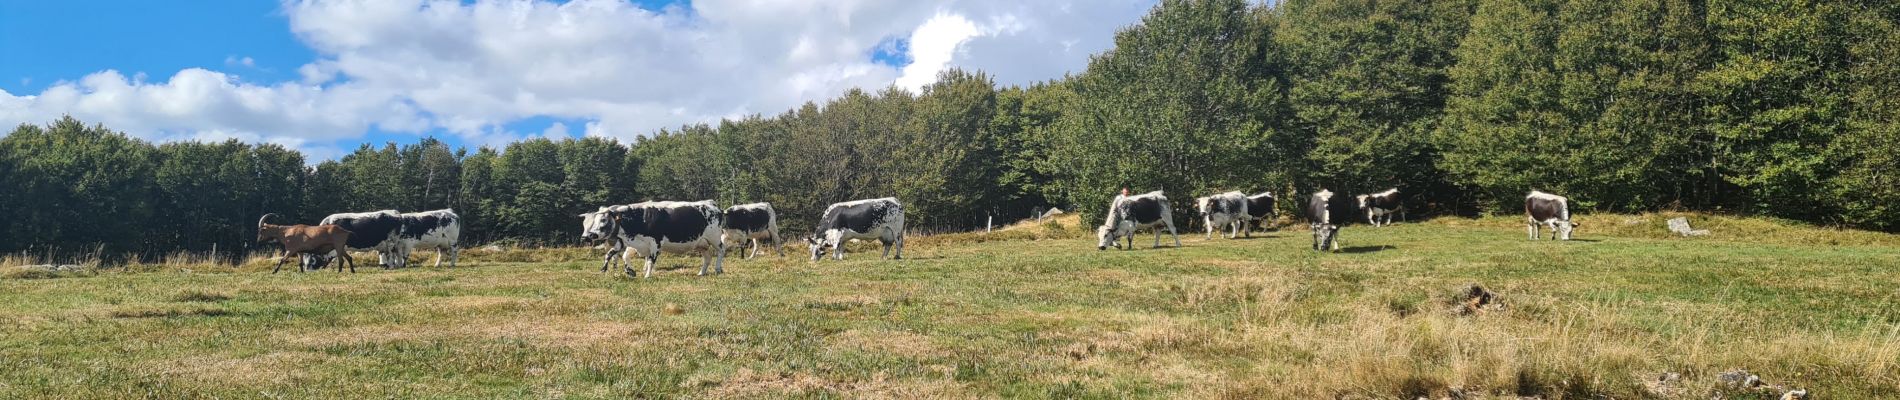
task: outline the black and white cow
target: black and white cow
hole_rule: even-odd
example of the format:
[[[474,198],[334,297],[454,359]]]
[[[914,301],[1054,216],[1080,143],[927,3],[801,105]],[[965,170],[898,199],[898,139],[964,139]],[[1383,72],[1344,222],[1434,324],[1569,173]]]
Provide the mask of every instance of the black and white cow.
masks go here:
[[[1364,194],[1356,196],[1358,208],[1365,211],[1369,223],[1375,227],[1385,226],[1391,223],[1392,215],[1402,213],[1403,209],[1398,189],[1394,188],[1382,192],[1370,194]]]
[[[605,221],[584,221],[583,239],[607,239],[619,241],[626,251],[619,252],[623,258],[637,253],[645,258],[644,277],[650,277],[662,251],[706,250],[705,257],[698,275],[706,275],[710,266],[715,274],[723,274],[724,243],[722,239],[723,211],[710,200],[693,202],[659,201],[604,208],[596,213],[580,214],[584,218],[599,218]],[[625,263],[629,276],[633,274],[630,263]]]
[[[1310,197],[1306,213],[1307,218],[1314,236],[1313,250],[1330,250],[1337,251],[1339,247],[1337,235],[1340,229],[1340,225],[1350,218],[1334,218],[1338,216],[1351,216],[1347,211],[1350,207],[1342,204],[1332,191],[1322,189]]]
[[[1112,245],[1118,248],[1124,248],[1119,240],[1127,237],[1127,249],[1132,249],[1132,235],[1140,228],[1154,228],[1155,236],[1153,247],[1159,247],[1161,227],[1165,226],[1175,242],[1175,247],[1181,246],[1176,230],[1172,223],[1172,208],[1161,190],[1133,196],[1123,195],[1117,196],[1112,202],[1105,221],[1098,229],[1098,250],[1103,250]]]
[[[1252,231],[1256,225],[1268,224],[1272,224],[1273,220],[1277,218],[1276,206],[1277,200],[1270,192],[1264,192],[1247,197],[1248,203],[1248,222],[1245,224],[1246,228],[1245,233],[1249,238]]]
[[[399,213],[394,210],[382,210],[370,212],[332,214],[321,220],[320,225],[337,225],[351,232],[347,245],[350,251],[376,251],[380,262],[384,269],[403,266],[401,242],[398,238],[402,227],[402,219]],[[305,261],[306,267],[313,264],[320,266],[336,257],[335,252],[318,259],[309,259]]]
[[[725,210],[724,229],[724,240],[737,240],[743,252],[742,258],[748,258],[758,253],[761,240],[768,240],[776,246],[778,255],[784,257],[784,244],[780,237],[776,212],[769,203],[753,203],[729,207]]]
[[[1236,191],[1232,191],[1213,195],[1196,198],[1196,208],[1203,216],[1206,229],[1206,238],[1211,240],[1213,232],[1217,229],[1231,228],[1231,233],[1223,236],[1230,238],[1235,238],[1239,237],[1243,228],[1251,218],[1249,212],[1250,202],[1244,193]]]
[[[417,249],[436,250],[437,257],[433,267],[439,267],[445,257],[449,260],[451,267],[455,266],[459,257],[458,242],[461,228],[458,216],[451,208],[431,211],[399,214],[401,224],[397,238],[399,255],[395,258],[399,260],[399,264],[406,264],[409,254]]]
[[[901,259],[905,236],[904,213],[902,205],[896,198],[883,198],[851,201],[832,204],[824,212],[813,236],[806,239],[813,262],[820,260],[828,249],[834,253],[834,259],[843,260],[846,243],[852,239],[876,239],[882,243],[885,256],[895,259]],[[894,246],[896,255],[891,255]]]
[[[1570,240],[1573,228],[1580,225],[1571,221],[1571,217],[1568,207],[1568,199],[1562,196],[1533,190],[1526,198],[1525,209],[1527,214],[1528,224],[1527,228],[1530,239],[1535,240],[1540,239],[1539,231],[1539,225],[1547,226],[1552,232],[1552,239]]]
[[[623,212],[629,209],[632,205],[601,206],[596,212],[578,214],[582,219],[582,239],[588,242],[601,241],[608,246],[600,272],[606,272],[615,260],[619,260],[626,247],[626,242],[619,239],[615,233],[619,230],[611,216],[611,212]]]

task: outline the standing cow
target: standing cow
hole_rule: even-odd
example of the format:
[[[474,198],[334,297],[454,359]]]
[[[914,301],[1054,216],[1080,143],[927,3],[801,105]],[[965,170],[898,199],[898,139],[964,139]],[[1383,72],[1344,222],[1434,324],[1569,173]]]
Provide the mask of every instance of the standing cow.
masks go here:
[[[1334,193],[1324,188],[1318,192],[1313,194],[1309,200],[1306,215],[1314,236],[1313,250],[1340,250],[1337,235],[1342,224],[1351,219],[1350,214],[1346,213],[1350,207],[1342,204]],[[1334,216],[1349,216],[1342,219]]]
[[[1580,225],[1571,221],[1571,217],[1568,207],[1568,199],[1562,196],[1533,190],[1526,198],[1525,208],[1527,216],[1529,238],[1533,240],[1541,239],[1538,231],[1540,225],[1546,225],[1552,232],[1552,239],[1570,240],[1573,228]]]
[[[903,206],[896,198],[883,198],[851,201],[832,204],[824,212],[813,236],[805,239],[809,246],[812,261],[820,260],[828,249],[835,253],[834,258],[843,260],[846,243],[852,239],[876,239],[882,243],[885,256],[895,259],[901,259],[905,235]],[[896,255],[891,255],[894,246]]]
[[[1110,245],[1123,248],[1120,238],[1127,238],[1127,249],[1132,249],[1132,236],[1138,229],[1154,227],[1155,239],[1152,247],[1159,247],[1160,235],[1160,227],[1165,226],[1175,242],[1175,247],[1181,246],[1176,230],[1171,221],[1171,206],[1161,190],[1133,196],[1118,195],[1111,204],[1104,224],[1098,228],[1098,250],[1104,250]]]
[[[1277,204],[1276,198],[1269,192],[1263,192],[1246,198],[1248,202],[1247,208],[1248,220],[1245,232],[1247,237],[1251,237],[1251,231],[1258,225],[1272,224],[1277,215],[1275,208]]]
[[[431,211],[400,214],[399,218],[401,223],[397,237],[398,260],[405,266],[410,253],[417,249],[436,250],[437,257],[433,267],[440,267],[444,257],[448,259],[452,268],[456,265],[459,258],[458,244],[460,231],[459,217],[451,208]]]
[[[371,212],[331,214],[320,221],[320,225],[336,225],[352,232],[347,243],[348,249],[339,249],[336,251],[376,251],[383,268],[400,267],[402,263],[399,237],[401,231],[402,221],[399,213],[394,210],[381,210]],[[320,266],[337,257],[335,253],[323,256],[312,256],[323,258],[306,260],[306,266],[313,264]]]
[[[706,250],[705,257],[698,275],[706,275],[710,266],[715,274],[723,274],[724,243],[722,239],[723,211],[710,200],[694,202],[659,201],[638,203],[620,207],[613,207],[589,214],[580,214],[584,218],[602,218],[606,221],[587,221],[583,239],[603,239],[620,241],[626,251],[619,252],[623,258],[637,253],[645,258],[644,277],[650,277],[662,251]],[[625,263],[627,275],[634,275],[630,263]]]
[[[761,240],[768,240],[775,245],[779,256],[784,257],[784,244],[780,237],[776,212],[769,203],[755,203],[731,206],[725,210],[724,229],[724,240],[737,239],[743,252],[742,258],[748,258],[758,253]]]
[[[1379,227],[1391,224],[1392,215],[1402,213],[1404,208],[1401,203],[1398,189],[1394,188],[1382,192],[1370,194],[1364,194],[1356,196],[1358,208],[1364,210],[1369,224],[1375,227]]]
[[[1195,199],[1197,209],[1203,216],[1206,227],[1206,238],[1211,240],[1214,230],[1222,228],[1231,228],[1231,233],[1223,236],[1230,238],[1236,238],[1241,235],[1241,231],[1250,219],[1249,207],[1251,203],[1244,193],[1236,191],[1231,191]]]

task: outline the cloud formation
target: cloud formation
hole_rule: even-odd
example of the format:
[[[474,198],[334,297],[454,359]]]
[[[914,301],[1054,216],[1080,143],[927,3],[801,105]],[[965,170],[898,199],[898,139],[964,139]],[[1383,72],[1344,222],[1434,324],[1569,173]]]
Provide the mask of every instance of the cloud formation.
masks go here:
[[[1115,30],[1136,21],[1150,6],[1151,0],[1053,1],[959,0],[903,2],[864,0],[797,2],[770,0],[702,0],[652,11],[623,0],[529,1],[434,1],[412,0],[336,1],[310,0],[284,3],[291,31],[319,57],[297,69],[299,81],[249,83],[230,73],[195,68],[179,71],[160,83],[105,70],[25,96],[0,92],[0,123],[41,123],[66,113],[153,140],[241,138],[315,149],[359,140],[370,130],[423,133],[446,132],[473,144],[496,144],[524,136],[568,136],[573,128],[581,134],[629,139],[658,129],[755,113],[773,114],[808,101],[821,101],[855,86],[874,90],[891,84],[915,90],[934,81],[936,73],[951,67],[985,70],[1007,85],[1047,80],[1084,68],[1088,55],[1108,48]],[[557,125],[540,132],[504,132],[501,126],[535,116],[586,122],[581,126]],[[895,40],[906,41],[908,65],[890,65],[873,60],[872,54]],[[245,58],[235,57],[225,67],[249,66]]]

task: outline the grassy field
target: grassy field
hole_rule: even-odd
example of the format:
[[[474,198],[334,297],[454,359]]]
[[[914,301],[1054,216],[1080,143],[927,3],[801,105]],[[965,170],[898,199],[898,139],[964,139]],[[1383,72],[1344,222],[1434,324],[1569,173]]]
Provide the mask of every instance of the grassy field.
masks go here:
[[[1310,236],[1297,226],[1247,240],[1204,240],[1200,234],[1183,235],[1184,248],[1148,249],[1145,235],[1133,251],[1098,251],[1075,223],[1024,226],[994,233],[913,238],[905,261],[880,261],[868,245],[841,262],[809,263],[799,247],[789,257],[730,261],[723,276],[696,277],[697,258],[669,258],[653,280],[598,273],[596,252],[584,249],[470,251],[462,268],[271,274],[262,260],[237,268],[181,265],[133,267],[81,274],[14,274],[0,281],[0,398],[367,398],[828,397],[883,398],[1097,397],[1270,398],[1522,397],[1557,398],[1696,398],[1773,395],[1721,388],[1714,376],[1741,367],[1773,384],[1804,388],[1824,398],[1900,398],[1900,238],[1889,234],[1824,230],[1749,219],[1696,217],[1713,237],[1685,239],[1659,233],[1664,215],[1587,217],[1572,242],[1528,241],[1514,218],[1445,219],[1380,228],[1353,226],[1341,233],[1345,252],[1329,254],[1308,251]],[[1451,312],[1473,283],[1495,291],[1504,307],[1470,316]],[[1682,379],[1655,385],[1665,372]]]

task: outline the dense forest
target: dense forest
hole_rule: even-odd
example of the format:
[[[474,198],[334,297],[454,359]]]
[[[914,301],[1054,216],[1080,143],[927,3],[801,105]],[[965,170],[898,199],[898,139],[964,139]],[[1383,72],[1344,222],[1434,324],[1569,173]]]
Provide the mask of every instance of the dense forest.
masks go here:
[[[1900,223],[1900,3],[1841,0],[1493,0],[1469,1],[1287,0],[1271,6],[1240,0],[1164,0],[1138,23],[1117,32],[1112,49],[1092,57],[1085,71],[1030,86],[999,86],[982,72],[950,70],[918,94],[896,88],[857,90],[780,113],[664,130],[627,144],[601,138],[521,141],[502,148],[456,149],[430,138],[408,145],[366,145],[337,160],[316,163],[285,147],[236,142],[152,144],[70,118],[15,128],[0,144],[0,253],[59,247],[148,256],[178,250],[245,249],[259,215],[273,211],[305,224],[339,211],[454,209],[465,218],[465,242],[575,243],[578,213],[603,205],[658,199],[774,203],[790,236],[802,236],[829,202],[891,195],[905,201],[913,229],[958,230],[1027,217],[1038,207],[1076,208],[1092,220],[1120,188],[1167,190],[1185,219],[1193,196],[1224,190],[1272,191],[1284,198],[1326,188],[1351,194],[1400,187],[1413,215],[1514,213],[1525,192],[1536,189],[1566,194],[1583,210],[1617,212],[1680,209],[1768,216],[1889,232]]]

